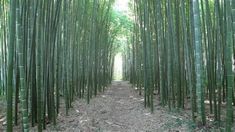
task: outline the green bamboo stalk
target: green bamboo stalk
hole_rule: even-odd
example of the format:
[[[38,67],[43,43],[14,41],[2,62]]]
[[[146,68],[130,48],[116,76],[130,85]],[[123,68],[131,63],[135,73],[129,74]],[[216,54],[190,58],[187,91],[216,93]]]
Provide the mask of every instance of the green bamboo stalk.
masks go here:
[[[206,122],[205,114],[204,97],[204,93],[202,81],[202,51],[201,46],[202,48],[201,41],[201,32],[200,27],[201,29],[200,19],[199,2],[198,0],[193,0],[193,4],[194,18],[195,43],[195,54],[196,74],[196,78],[197,96],[198,96],[197,100],[198,105],[199,121],[201,121],[204,125]]]
[[[231,14],[232,12],[230,2],[231,2],[230,0],[226,0],[225,6],[226,12],[226,55],[225,53],[226,58],[225,62],[226,68],[227,86],[227,96],[226,119],[226,130],[227,132],[231,132],[232,130],[232,118],[233,114],[232,102],[233,88],[234,86],[233,81],[234,77],[233,79],[232,64],[233,46],[233,33],[231,28],[232,26],[232,21]]]
[[[10,19],[9,30],[10,34],[8,50],[8,70],[7,75],[8,73],[7,86],[7,132],[11,132],[13,131],[12,120],[12,107],[13,89],[13,67],[14,59],[13,61],[14,55],[15,36],[16,32],[16,0],[11,0],[10,3]]]

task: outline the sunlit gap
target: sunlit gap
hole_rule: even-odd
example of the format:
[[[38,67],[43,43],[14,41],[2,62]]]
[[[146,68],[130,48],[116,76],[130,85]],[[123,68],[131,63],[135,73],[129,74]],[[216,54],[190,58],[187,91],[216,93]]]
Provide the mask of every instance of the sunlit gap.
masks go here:
[[[129,0],[116,0],[114,4],[114,8],[113,6],[114,10],[121,12],[125,12],[125,13],[129,12],[128,4]]]
[[[118,35],[117,35],[115,44],[116,43],[119,47],[119,49],[116,55],[115,55],[113,71],[113,80],[115,81],[119,81],[123,80],[123,57],[124,47],[126,47],[127,43],[127,36],[123,34],[123,32]],[[116,0],[113,6],[113,10],[116,12],[119,12],[116,14],[127,16],[125,17],[130,18],[131,14],[131,12],[129,8],[129,4],[130,0]],[[115,18],[120,21],[120,15],[119,18]]]
[[[122,80],[123,76],[122,75],[122,55],[123,54],[119,53],[117,54],[116,54],[114,62],[114,80],[117,81],[118,81]]]

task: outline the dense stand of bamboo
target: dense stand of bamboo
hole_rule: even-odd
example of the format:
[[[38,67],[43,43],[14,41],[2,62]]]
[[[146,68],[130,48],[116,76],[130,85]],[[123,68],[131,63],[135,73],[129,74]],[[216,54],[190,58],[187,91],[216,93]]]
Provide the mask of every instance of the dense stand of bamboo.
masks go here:
[[[56,120],[63,97],[67,115],[73,100],[77,97],[86,99],[88,104],[92,97],[103,91],[112,80],[114,57],[119,45],[114,44],[116,35],[120,29],[127,40],[123,55],[123,78],[130,81],[139,91],[140,95],[144,94],[144,101],[145,107],[150,107],[152,112],[154,111],[154,95],[159,94],[161,105],[168,106],[170,110],[190,108],[193,121],[206,125],[208,112],[213,116],[214,121],[220,126],[225,126],[228,132],[232,131],[234,119],[235,92],[234,87],[234,75],[233,68],[235,36],[235,0],[132,0],[134,15],[133,19],[134,24],[124,17],[115,22],[118,14],[112,14],[112,5],[115,0],[0,0],[0,96],[5,96],[7,100],[7,131],[11,132],[14,125],[22,124],[22,131],[29,131],[29,126],[37,125],[39,132],[46,127],[46,123],[50,122],[56,124]]]
[[[130,81],[134,86],[138,88],[141,95],[144,89],[145,106],[150,107],[153,112],[154,107],[153,103],[154,93],[159,93],[161,105],[166,105],[171,109],[175,108],[184,109],[186,104],[190,104],[190,108],[192,112],[192,119],[197,122],[201,122],[202,124],[206,124],[206,113],[211,113],[217,123],[222,124],[223,121],[226,121],[226,131],[231,131],[232,124],[234,121],[234,117],[233,113],[235,104],[234,75],[232,64],[234,56],[235,10],[235,0],[147,0],[134,0],[134,9],[135,15],[134,19],[135,23],[132,43],[124,55],[124,78]],[[209,109],[205,106],[207,101],[209,102]],[[226,107],[223,107],[223,103],[226,103]],[[128,67],[125,66],[128,63]]]
[[[116,33],[115,29],[111,28],[113,23],[111,22],[112,16],[111,11],[114,0],[21,0],[10,0],[10,2],[4,0],[0,0],[0,49],[1,57],[0,62],[1,66],[0,87],[0,95],[7,95],[7,131],[11,132],[13,127],[13,121],[16,126],[21,121],[23,131],[29,131],[29,126],[33,126],[37,125],[39,132],[46,127],[46,123],[50,122],[56,124],[56,118],[59,112],[61,98],[64,98],[66,110],[66,114],[68,114],[68,110],[71,106],[71,102],[77,97],[86,99],[88,104],[91,98],[99,92],[103,91],[112,80],[112,72],[116,47],[114,41]]]

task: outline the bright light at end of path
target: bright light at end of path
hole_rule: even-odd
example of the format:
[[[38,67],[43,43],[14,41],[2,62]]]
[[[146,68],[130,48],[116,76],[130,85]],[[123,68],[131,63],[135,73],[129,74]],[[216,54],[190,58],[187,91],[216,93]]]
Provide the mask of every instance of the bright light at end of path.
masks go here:
[[[122,80],[122,57],[121,53],[119,53],[115,56],[114,65],[114,80]]]
[[[121,12],[128,12],[129,11],[128,4],[129,0],[116,0],[114,5],[114,9]]]

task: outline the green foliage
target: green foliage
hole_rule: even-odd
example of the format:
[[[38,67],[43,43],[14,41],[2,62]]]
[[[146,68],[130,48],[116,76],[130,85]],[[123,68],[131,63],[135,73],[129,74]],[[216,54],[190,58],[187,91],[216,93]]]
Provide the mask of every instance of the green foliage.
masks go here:
[[[110,26],[111,32],[115,35],[115,39],[114,41],[116,49],[114,53],[123,52],[127,49],[124,48],[128,45],[127,39],[128,41],[131,37],[131,35],[133,28],[133,21],[130,19],[131,18],[122,12],[117,11],[113,9],[112,8],[111,21],[111,28]]]
[[[111,18],[111,23],[113,27],[110,27],[114,29],[118,32],[118,35],[128,35],[128,33],[130,33],[132,31],[133,27],[133,21],[131,21],[129,17],[121,12],[117,11],[116,12],[113,8]]]
[[[41,132],[48,122],[56,125],[56,118],[60,110],[62,97],[65,102],[66,114],[68,114],[73,100],[77,97],[86,99],[88,104],[92,97],[105,90],[112,80],[113,76],[114,56],[121,51],[123,59],[123,80],[129,80],[138,90],[140,95],[144,94],[144,105],[154,111],[155,94],[160,96],[161,105],[168,106],[169,110],[183,110],[189,106],[191,107],[191,115],[194,122],[208,123],[205,118],[207,113],[213,114],[214,121],[223,127],[226,125],[226,131],[232,131],[234,119],[232,102],[234,97],[234,78],[232,68],[232,60],[234,53],[235,5],[234,0],[213,0],[155,0],[151,1],[137,0],[130,2],[130,6],[133,16],[112,9],[115,0],[33,0],[0,0],[0,77],[0,96],[7,97],[7,131],[12,131],[13,126],[12,121],[19,122],[18,115],[23,123],[23,131],[28,131],[29,120],[32,126],[38,125],[38,131]],[[182,125],[181,119],[176,119],[175,124],[169,125]],[[196,127],[193,123],[188,126]],[[225,109],[222,102],[226,103]],[[205,101],[209,102],[208,107]],[[15,116],[11,116],[14,111]]]
[[[130,39],[130,43],[126,46],[123,58],[123,71],[124,79],[130,81],[134,87],[137,87],[140,95],[144,92],[145,106],[152,109],[152,95],[154,93],[160,96],[161,105],[166,106],[172,111],[176,108],[182,110],[186,108],[190,105],[192,120],[197,123],[201,123],[206,126],[207,121],[206,116],[208,113],[213,114],[214,120],[223,127],[226,125],[221,123],[226,120],[227,131],[231,131],[231,127],[234,123],[234,119],[232,103],[234,95],[234,83],[231,83],[234,78],[232,68],[232,58],[234,58],[234,43],[232,37],[234,33],[234,16],[235,10],[230,9],[235,7],[235,2],[231,0],[222,1],[218,0],[213,1],[209,0],[160,0],[154,1],[134,0],[133,7],[134,17],[134,24]],[[226,108],[222,107],[222,102],[226,102]],[[226,119],[224,112],[226,109]]]
[[[46,123],[52,123],[56,126],[56,118],[60,111],[62,96],[65,102],[66,114],[68,115],[73,101],[76,97],[85,98],[89,104],[91,98],[106,89],[107,85],[111,83],[113,76],[113,69],[114,57],[120,45],[115,45],[115,40],[121,29],[124,30],[123,26],[127,21],[125,17],[120,15],[120,19],[116,20],[112,19],[113,12],[112,7],[114,0],[70,0],[69,2],[65,0],[57,0],[53,1],[43,0],[28,1],[20,0],[11,0],[10,6],[5,0],[0,0],[0,18],[5,21],[0,21],[0,52],[1,60],[0,64],[1,68],[1,76],[0,91],[0,95],[4,95],[7,91],[8,99],[8,132],[13,130],[12,120],[15,120],[15,124],[17,125],[19,115],[21,115],[20,120],[23,124],[22,131],[29,131],[29,120],[32,126],[37,125],[39,132],[46,128]],[[17,15],[7,9],[10,7],[16,11]],[[12,116],[13,110],[13,103],[15,107],[14,112],[16,116]],[[10,43],[6,41],[10,32]],[[6,84],[5,79],[9,84],[6,91]],[[7,61],[6,55],[10,56]],[[4,75],[8,71],[8,76]],[[20,105],[18,110],[18,101]],[[11,25],[9,29],[7,25]],[[9,47],[8,51],[5,47]],[[4,64],[8,61],[8,65]],[[16,99],[13,101],[13,96]]]

